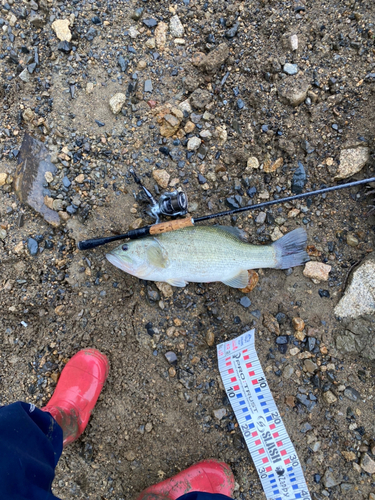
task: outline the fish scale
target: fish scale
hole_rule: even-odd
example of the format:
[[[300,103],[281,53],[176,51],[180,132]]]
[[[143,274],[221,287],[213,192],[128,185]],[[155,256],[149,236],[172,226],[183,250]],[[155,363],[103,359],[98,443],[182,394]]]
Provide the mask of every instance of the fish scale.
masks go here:
[[[255,330],[251,330],[232,340],[218,345],[217,350],[219,369],[226,392],[262,483],[267,500],[311,500],[298,456],[285,428],[269,388],[255,349],[254,340]]]

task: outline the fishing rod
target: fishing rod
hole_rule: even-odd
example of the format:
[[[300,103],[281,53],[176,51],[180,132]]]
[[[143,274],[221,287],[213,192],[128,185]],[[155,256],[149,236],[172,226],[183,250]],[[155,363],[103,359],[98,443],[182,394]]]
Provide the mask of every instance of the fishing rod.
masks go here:
[[[192,226],[196,223],[235,214],[267,207],[274,205],[322,194],[342,189],[346,189],[367,183],[375,182],[375,177],[370,178],[329,187],[292,196],[269,201],[254,205],[247,205],[247,206],[203,216],[195,218],[189,217],[155,224],[128,231],[127,233],[110,237],[105,237],[86,240],[78,242],[78,250],[88,250],[115,241],[126,239],[136,239],[151,235],[152,236]],[[175,192],[169,193],[173,204],[173,200],[181,193]],[[176,215],[182,211],[174,214],[171,211],[170,215]]]

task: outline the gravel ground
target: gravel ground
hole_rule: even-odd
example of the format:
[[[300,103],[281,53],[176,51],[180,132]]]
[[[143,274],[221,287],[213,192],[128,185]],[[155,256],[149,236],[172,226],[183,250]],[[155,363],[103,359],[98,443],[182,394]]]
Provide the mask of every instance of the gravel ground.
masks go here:
[[[0,195],[1,405],[21,399],[40,406],[50,398],[63,365],[79,348],[96,347],[108,355],[111,365],[110,375],[84,436],[64,452],[57,469],[53,492],[62,499],[131,499],[144,488],[204,458],[215,457],[229,462],[237,479],[235,499],[266,498],[221,383],[217,367],[216,344],[256,327],[258,354],[280,412],[303,465],[313,499],[375,499],[374,365],[372,360],[340,353],[334,341],[343,328],[333,311],[346,286],[350,270],[374,249],[374,217],[370,215],[366,186],[230,218],[222,222],[242,228],[252,243],[269,243],[298,226],[306,227],[311,259],[331,265],[329,280],[318,283],[303,275],[303,267],[288,271],[260,270],[258,286],[247,295],[219,283],[187,285],[186,289],[163,287],[128,276],[105,261],[105,247],[82,253],[75,246],[81,238],[115,234],[151,222],[128,169],[133,166],[147,187],[156,195],[165,189],[184,188],[193,217],[335,184],[340,177],[365,178],[374,173],[375,48],[374,41],[375,8],[372,1],[332,0],[310,2],[195,0],[168,2],[99,1],[3,0],[0,9],[1,44]],[[25,132],[44,143],[56,170],[39,184],[39,198],[54,211],[52,226],[17,196],[17,165]],[[177,359],[171,365],[164,354],[173,352]]]

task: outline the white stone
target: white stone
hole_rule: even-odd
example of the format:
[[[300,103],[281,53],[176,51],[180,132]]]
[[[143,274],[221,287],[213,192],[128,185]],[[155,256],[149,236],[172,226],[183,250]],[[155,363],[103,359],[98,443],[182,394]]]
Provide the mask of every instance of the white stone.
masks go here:
[[[265,191],[260,192],[258,196],[260,199],[265,200],[266,200],[270,198],[270,193],[268,191],[264,190]]]
[[[184,28],[177,14],[170,19],[170,25],[169,27],[171,35],[175,38],[181,38],[184,33]]]
[[[133,26],[131,26],[128,31],[129,35],[132,39],[134,39],[141,33]]]
[[[194,151],[198,150],[201,144],[201,139],[195,136],[193,137],[192,137],[188,140],[187,149],[190,151]]]
[[[31,108],[26,108],[26,109],[23,113],[23,119],[27,122],[29,122],[33,120],[35,115],[34,112]]]
[[[315,453],[318,452],[321,446],[321,442],[320,441],[316,441],[312,447],[312,451]]]
[[[174,41],[175,45],[185,45],[186,43],[185,39],[181,38],[175,38]]]
[[[227,135],[228,137],[227,131],[225,125],[224,125],[216,128],[216,134],[220,144],[223,145],[227,140]]]
[[[191,112],[192,114],[192,108],[189,100],[187,99],[179,104],[178,107],[183,111],[185,111],[190,114]]]
[[[125,94],[121,93],[117,93],[110,99],[109,104],[111,109],[114,114],[119,114],[126,100],[126,98]]]
[[[259,162],[257,158],[255,157],[249,157],[247,161],[247,168],[246,170],[258,169],[259,167]]]
[[[340,154],[340,163],[338,167],[337,176],[336,174],[335,179],[344,179],[350,177],[361,170],[368,161],[369,159],[369,147],[358,147],[356,148],[343,149]]]
[[[19,77],[22,81],[26,83],[30,81],[30,74],[27,69],[26,67],[19,75]]]
[[[68,19],[61,19],[59,20],[55,20],[52,24],[51,26],[55,33],[58,39],[62,41],[66,41],[70,42],[72,37],[71,31],[70,31],[69,27],[70,23]]]
[[[289,42],[290,48],[292,51],[296,51],[298,48],[298,36],[295,34],[289,37]]]
[[[201,138],[206,139],[211,139],[212,137],[212,135],[210,131],[208,130],[204,130],[199,134]]]
[[[329,390],[324,393],[323,394],[323,398],[327,404],[332,404],[336,402],[337,400],[336,396]]]
[[[205,111],[202,117],[204,119],[202,120],[208,121],[212,120],[214,117],[215,116],[207,111]]]
[[[220,420],[226,416],[227,412],[228,411],[224,408],[220,408],[220,409],[213,410],[213,415],[216,419]]]
[[[48,172],[45,172],[45,180],[50,184],[53,180],[53,175],[50,171],[46,171]]]
[[[155,42],[155,38],[151,38],[147,40],[146,39],[145,45],[147,48],[154,49],[156,45]]]
[[[173,296],[173,288],[168,283],[164,282],[155,282],[156,285],[165,298],[169,298]]]
[[[12,27],[14,27],[17,21],[17,17],[12,13],[9,18],[9,25]]]

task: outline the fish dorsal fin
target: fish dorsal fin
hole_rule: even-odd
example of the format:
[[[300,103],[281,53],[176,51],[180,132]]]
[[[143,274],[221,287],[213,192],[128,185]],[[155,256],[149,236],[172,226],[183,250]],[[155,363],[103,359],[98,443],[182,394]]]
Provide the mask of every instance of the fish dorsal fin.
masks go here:
[[[229,280],[221,281],[228,286],[235,288],[246,288],[248,284],[248,271],[246,270],[239,271],[241,272]]]
[[[240,240],[244,242],[248,242],[247,238],[246,237],[245,232],[235,227],[229,226],[217,225],[213,226],[218,229],[226,232],[230,234]]]
[[[165,249],[155,237],[149,245],[147,251],[147,256],[149,261],[152,266],[159,268],[167,268],[170,264],[167,251]]]
[[[167,282],[168,283],[172,286],[180,287],[184,287],[188,284],[187,283],[185,280],[176,278],[178,279],[168,279]]]

